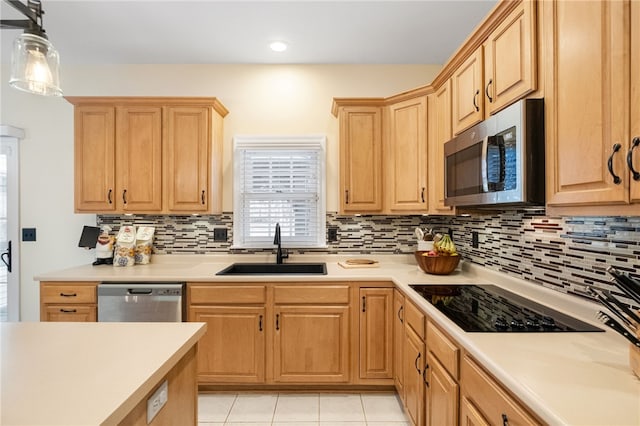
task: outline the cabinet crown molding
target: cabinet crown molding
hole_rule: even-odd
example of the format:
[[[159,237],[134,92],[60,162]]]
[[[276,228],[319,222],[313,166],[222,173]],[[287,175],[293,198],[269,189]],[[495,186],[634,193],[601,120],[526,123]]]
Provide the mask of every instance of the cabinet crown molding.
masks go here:
[[[182,106],[211,106],[221,117],[225,117],[229,112],[225,106],[215,97],[155,97],[123,96],[112,97],[108,96],[66,96],[63,98],[75,106],[84,105],[102,105],[106,104],[114,106],[125,105],[144,104],[145,106],[154,105],[163,106],[161,105]]]

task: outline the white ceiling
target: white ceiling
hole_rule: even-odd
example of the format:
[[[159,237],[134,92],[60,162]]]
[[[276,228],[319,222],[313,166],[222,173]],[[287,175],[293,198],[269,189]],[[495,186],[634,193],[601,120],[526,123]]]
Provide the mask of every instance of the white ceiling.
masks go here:
[[[106,0],[43,0],[42,5],[45,12],[43,24],[51,42],[59,50],[62,64],[152,64],[277,63],[380,64],[440,64],[445,62],[494,6],[497,0],[462,0],[366,1],[362,0],[320,1],[295,0],[283,1],[218,1],[206,0],[158,1],[146,0],[128,1]],[[1,62],[10,62],[11,43],[21,30],[5,30],[0,31]],[[0,12],[2,19],[20,19],[21,15],[2,0]],[[273,53],[267,45],[273,40],[283,40],[290,45],[285,53]]]

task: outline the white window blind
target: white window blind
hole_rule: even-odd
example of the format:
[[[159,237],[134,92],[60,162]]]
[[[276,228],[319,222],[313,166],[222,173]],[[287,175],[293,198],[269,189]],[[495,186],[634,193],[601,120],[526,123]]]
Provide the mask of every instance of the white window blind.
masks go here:
[[[272,247],[276,222],[280,224],[282,247],[325,247],[325,136],[285,136],[281,137],[237,136],[234,140],[234,247]]]

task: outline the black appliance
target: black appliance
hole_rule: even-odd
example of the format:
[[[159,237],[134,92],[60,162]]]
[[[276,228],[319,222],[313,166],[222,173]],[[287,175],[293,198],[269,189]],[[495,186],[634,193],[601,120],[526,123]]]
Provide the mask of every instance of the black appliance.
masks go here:
[[[409,285],[419,294],[465,331],[470,332],[600,332],[604,330],[501,288],[494,285]]]

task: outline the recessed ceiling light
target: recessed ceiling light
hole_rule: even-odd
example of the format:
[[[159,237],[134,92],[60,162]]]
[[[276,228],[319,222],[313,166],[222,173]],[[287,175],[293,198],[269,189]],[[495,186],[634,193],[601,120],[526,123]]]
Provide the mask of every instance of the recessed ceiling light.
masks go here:
[[[286,50],[287,48],[287,44],[281,41],[277,41],[270,43],[270,45],[269,45],[272,50],[276,52],[282,52]]]

